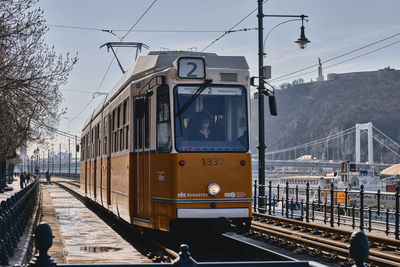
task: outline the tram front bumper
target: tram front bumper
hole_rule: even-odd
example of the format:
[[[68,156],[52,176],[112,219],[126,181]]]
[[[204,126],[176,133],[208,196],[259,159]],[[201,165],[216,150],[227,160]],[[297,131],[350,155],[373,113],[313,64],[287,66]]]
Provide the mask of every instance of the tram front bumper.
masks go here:
[[[228,208],[224,209],[177,209],[177,219],[170,219],[170,227],[171,231],[178,232],[211,232],[221,234],[233,230],[231,226],[231,222],[242,222],[248,224],[250,221],[248,208]]]
[[[238,218],[249,217],[249,209],[247,208],[220,208],[216,209],[204,208],[193,209],[187,208],[178,208],[177,211],[177,218],[208,218],[206,219],[223,217],[230,218]]]

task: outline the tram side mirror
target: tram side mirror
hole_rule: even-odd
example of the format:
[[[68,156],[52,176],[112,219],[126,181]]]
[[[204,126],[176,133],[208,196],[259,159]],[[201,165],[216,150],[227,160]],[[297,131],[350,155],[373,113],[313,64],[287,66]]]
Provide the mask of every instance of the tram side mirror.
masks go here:
[[[275,95],[269,95],[269,104],[270,114],[273,116],[277,116],[277,108],[276,104]]]
[[[136,118],[140,119],[144,117],[145,107],[145,105],[144,98],[136,98],[135,103],[135,110]]]
[[[148,98],[152,96],[153,94],[153,90],[149,90],[145,92],[144,96]]]

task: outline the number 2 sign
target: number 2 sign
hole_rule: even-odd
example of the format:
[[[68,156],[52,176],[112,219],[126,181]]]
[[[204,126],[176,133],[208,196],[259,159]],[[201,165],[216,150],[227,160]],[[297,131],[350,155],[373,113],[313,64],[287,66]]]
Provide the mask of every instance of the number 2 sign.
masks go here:
[[[205,65],[204,60],[203,58],[187,57],[182,57],[178,59],[178,76],[179,78],[200,79],[204,79],[205,77]]]

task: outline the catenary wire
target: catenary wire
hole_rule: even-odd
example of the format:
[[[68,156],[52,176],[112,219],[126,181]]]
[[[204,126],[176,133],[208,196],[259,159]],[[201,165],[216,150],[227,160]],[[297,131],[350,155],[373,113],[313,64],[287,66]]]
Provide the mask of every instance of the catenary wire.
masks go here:
[[[224,30],[175,30],[155,29],[139,29],[135,30],[131,30],[131,32],[135,32],[164,33],[223,33],[226,31]],[[45,24],[49,27],[63,28],[72,29],[83,30],[96,31],[105,32],[103,31],[122,32],[127,32],[130,30],[124,29],[106,29],[78,26],[60,25],[58,24]]]
[[[350,51],[321,62],[322,63],[326,63],[334,60],[348,55],[359,51],[372,46],[390,39],[396,37],[400,35],[400,33],[397,33],[379,40],[361,47]],[[314,64],[312,65],[293,72],[286,74],[270,80],[270,82],[274,82],[279,81],[284,79],[281,79],[292,75],[315,67],[319,65],[318,64]],[[304,75],[306,74],[301,74]]]
[[[147,13],[151,8],[157,1],[158,0],[154,0],[141,16],[139,18],[128,31],[120,40],[122,42],[123,40],[133,29]],[[95,93],[98,93],[109,71],[113,62],[114,62],[114,57],[113,57],[102,79]],[[75,120],[93,101],[95,97],[94,94],[92,98],[88,103],[87,103],[82,110],[69,121],[71,121]],[[116,54],[118,51],[117,49]]]
[[[343,61],[333,64],[323,68],[324,69],[326,69],[342,64],[356,59],[373,53],[381,50],[394,45],[400,43],[400,41],[396,41],[396,42],[391,43],[382,47],[378,48],[362,54]],[[276,82],[288,80],[295,78],[300,77],[304,75],[310,74],[315,72],[313,69],[312,71],[306,72],[293,76],[286,77],[285,75],[280,77],[284,77],[282,78],[277,77],[277,78],[270,80],[270,82]],[[318,64],[311,66],[314,67],[318,65]],[[302,70],[308,69],[311,68],[309,67]]]
[[[213,41],[206,47],[202,50],[200,51],[203,52],[213,45],[215,43],[225,36],[225,35],[229,34],[232,30],[246,19],[255,12],[256,12],[258,8],[256,8],[243,18],[234,25],[227,31],[226,31],[220,36]],[[265,0],[264,2],[263,0],[263,5],[267,2],[270,0]]]

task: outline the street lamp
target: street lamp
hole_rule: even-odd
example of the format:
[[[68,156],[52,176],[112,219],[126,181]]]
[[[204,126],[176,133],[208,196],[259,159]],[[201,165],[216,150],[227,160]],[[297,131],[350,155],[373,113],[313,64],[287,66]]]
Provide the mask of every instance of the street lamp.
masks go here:
[[[310,41],[305,37],[304,28],[305,28],[303,24],[304,20],[305,17],[309,17],[307,16],[301,15],[300,18],[301,16],[302,24],[301,29],[300,38],[295,41],[295,43],[297,43],[301,49],[304,49],[307,45],[307,44],[311,42],[312,41]]]
[[[276,108],[274,93],[269,91],[265,88],[264,73],[264,64],[263,59],[265,55],[263,47],[263,17],[277,17],[284,18],[282,17],[293,18],[301,18],[302,22],[300,37],[296,42],[302,50],[303,50],[310,41],[305,37],[303,24],[304,18],[307,18],[309,16],[301,15],[267,15],[263,14],[263,0],[258,0],[258,15],[257,13],[258,21],[258,55],[259,63],[258,67],[259,71],[258,80],[258,103],[259,113],[258,111],[259,119],[259,143],[257,147],[259,152],[258,161],[259,171],[258,176],[259,190],[259,194],[260,198],[258,198],[259,207],[264,207],[265,199],[262,197],[265,196],[265,148],[266,150],[265,142],[264,119],[264,95],[269,96],[269,100],[270,108],[271,115],[277,115]]]

